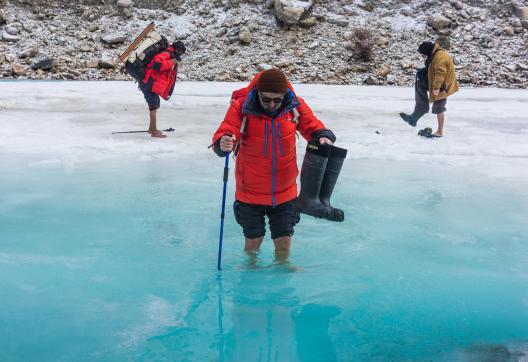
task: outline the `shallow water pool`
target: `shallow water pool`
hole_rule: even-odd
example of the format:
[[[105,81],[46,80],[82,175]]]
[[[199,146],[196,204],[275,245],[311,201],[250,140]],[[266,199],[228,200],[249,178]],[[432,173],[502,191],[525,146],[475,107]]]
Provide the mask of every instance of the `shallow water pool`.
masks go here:
[[[346,210],[346,222],[335,224],[304,216],[296,229],[291,256],[286,264],[275,262],[269,234],[257,258],[248,258],[243,252],[242,234],[232,215],[233,169],[229,186],[222,273],[216,271],[223,160],[212,157],[197,160],[91,163],[72,168],[8,161],[2,162],[12,171],[3,176],[0,196],[0,361],[216,361],[347,361],[356,360],[457,361],[514,359],[528,352],[528,255],[527,194],[503,181],[490,179],[464,169],[436,167],[421,163],[356,160],[347,160],[332,202]]]

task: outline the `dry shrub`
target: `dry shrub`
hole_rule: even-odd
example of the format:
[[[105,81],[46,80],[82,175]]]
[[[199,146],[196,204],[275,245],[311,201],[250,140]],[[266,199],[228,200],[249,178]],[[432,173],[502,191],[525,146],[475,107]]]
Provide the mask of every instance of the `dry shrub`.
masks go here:
[[[373,31],[369,28],[363,27],[355,27],[352,31],[353,35],[352,46],[357,57],[365,61],[371,61],[373,58],[373,54],[374,48],[377,43],[377,37]]]

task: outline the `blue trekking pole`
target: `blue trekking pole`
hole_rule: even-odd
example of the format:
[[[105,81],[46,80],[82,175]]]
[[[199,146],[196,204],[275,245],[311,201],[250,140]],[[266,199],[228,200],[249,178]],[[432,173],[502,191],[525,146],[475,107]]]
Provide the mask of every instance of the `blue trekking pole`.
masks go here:
[[[225,210],[226,192],[229,172],[229,168],[228,166],[230,153],[228,152],[225,157],[225,163],[223,179],[223,189],[222,206],[221,217],[220,236],[219,240],[218,259],[217,269],[220,271],[221,269],[222,243],[223,239],[223,230],[224,224]]]

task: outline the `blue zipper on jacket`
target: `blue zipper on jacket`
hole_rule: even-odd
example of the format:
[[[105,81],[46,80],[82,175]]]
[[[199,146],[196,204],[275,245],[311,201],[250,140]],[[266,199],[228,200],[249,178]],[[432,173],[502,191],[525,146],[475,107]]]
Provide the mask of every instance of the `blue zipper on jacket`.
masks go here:
[[[276,185],[275,184],[276,162],[276,145],[275,128],[275,124],[274,126],[275,119],[272,119],[271,123],[272,131],[271,129],[272,143],[272,207],[275,207],[275,189]]]
[[[264,121],[265,123],[265,134],[264,151],[264,158],[267,158],[267,154],[268,138],[268,125],[266,121]]]
[[[281,158],[283,156],[282,139],[281,131],[280,122],[278,122],[277,127],[278,131],[279,145],[280,150],[280,154]]]

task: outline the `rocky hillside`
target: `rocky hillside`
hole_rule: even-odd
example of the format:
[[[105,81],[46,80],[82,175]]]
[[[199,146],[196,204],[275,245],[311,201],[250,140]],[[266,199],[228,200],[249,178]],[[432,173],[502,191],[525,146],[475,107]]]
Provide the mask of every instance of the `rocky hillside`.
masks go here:
[[[311,83],[412,85],[414,80],[415,69],[421,66],[421,59],[416,50],[420,41],[441,39],[453,56],[461,83],[469,85],[520,88],[528,88],[528,3],[499,0],[453,0],[449,1],[417,0],[210,0],[86,0],[58,1],[28,0],[12,1],[0,0],[0,78],[59,79],[128,79],[118,71],[117,57],[150,21],[154,21],[159,32],[171,39],[183,39],[189,50],[180,69],[180,79],[228,81],[248,80],[257,71],[273,66],[283,69],[293,81]],[[358,28],[366,28],[372,42],[372,57],[369,61],[358,57]]]

